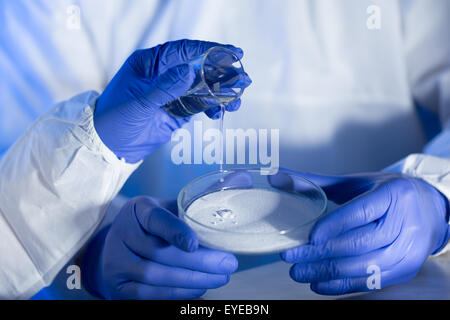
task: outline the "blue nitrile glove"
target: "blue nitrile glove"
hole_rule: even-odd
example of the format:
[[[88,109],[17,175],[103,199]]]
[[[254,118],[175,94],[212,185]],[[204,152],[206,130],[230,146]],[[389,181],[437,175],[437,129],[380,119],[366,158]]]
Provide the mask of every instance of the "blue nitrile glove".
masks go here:
[[[110,228],[106,228],[93,239],[88,246],[83,257],[82,267],[83,281],[87,289],[94,294],[107,299],[189,299],[196,298],[204,294],[207,289],[216,288],[224,285],[229,281],[230,275],[237,269],[238,263],[237,259],[231,254],[199,247],[197,238],[194,232],[172,212],[176,212],[176,203],[158,200],[147,197],[139,197],[131,200],[124,206]]]
[[[341,176],[325,176],[305,174],[305,176],[322,187],[330,200],[343,205],[317,222],[310,235],[310,243],[284,252],[281,256],[286,262],[294,263],[289,274],[296,282],[311,283],[311,289],[320,294],[336,295],[360,291],[368,291],[374,288],[373,283],[369,286],[367,282],[374,272],[379,271],[381,288],[407,281],[414,277],[430,254],[438,253],[448,241],[449,235],[448,201],[441,193],[423,180],[398,174],[384,173],[375,173]],[[296,189],[295,177],[281,173],[269,178],[274,186],[284,189]]]
[[[212,42],[189,40],[180,40],[163,44],[150,49],[136,51],[127,60],[97,100],[94,118],[95,129],[106,146],[115,153],[116,157],[123,158],[130,163],[135,163],[142,160],[156,149],[170,140],[172,132],[186,123],[189,119],[178,119],[167,114],[161,107],[185,94],[189,90],[194,78],[194,71],[186,62],[205,53],[210,48],[216,46],[222,46],[232,50],[241,59],[244,51],[231,45],[224,45]],[[226,111],[236,111],[240,105],[240,100],[236,100],[226,107]],[[209,117],[215,119],[220,110],[215,107],[205,112]]]

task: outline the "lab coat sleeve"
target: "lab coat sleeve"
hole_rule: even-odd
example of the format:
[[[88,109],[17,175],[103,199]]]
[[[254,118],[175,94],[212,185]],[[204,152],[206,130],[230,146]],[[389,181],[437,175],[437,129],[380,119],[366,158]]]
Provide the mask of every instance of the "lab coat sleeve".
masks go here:
[[[450,10],[450,1],[444,0],[435,0],[431,6],[427,0],[404,0],[400,2],[402,11],[404,35],[405,55],[412,96],[415,102],[439,115],[443,131],[426,146],[421,154],[412,154],[385,170],[399,172],[423,179],[436,188],[450,200],[450,41],[448,41],[448,30],[450,30],[450,20],[447,15]],[[450,251],[450,242],[440,253]]]
[[[132,165],[118,159],[101,141],[95,131],[93,123],[93,113],[98,94],[94,92],[87,92],[55,106],[51,111],[39,118],[0,160],[0,299],[26,299],[50,283],[60,270],[77,252],[89,238],[101,222],[108,205],[117,194],[127,179],[140,163]]]

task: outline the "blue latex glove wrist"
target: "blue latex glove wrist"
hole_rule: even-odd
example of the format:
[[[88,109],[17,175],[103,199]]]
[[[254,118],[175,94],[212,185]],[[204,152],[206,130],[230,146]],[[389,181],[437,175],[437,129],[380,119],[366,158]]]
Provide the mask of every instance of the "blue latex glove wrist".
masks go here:
[[[230,45],[224,45],[212,42],[189,40],[178,40],[180,41],[169,42],[150,49],[136,51],[127,60],[98,99],[94,116],[95,129],[105,145],[120,158],[124,158],[128,163],[135,163],[142,160],[156,149],[170,140],[172,132],[186,123],[190,119],[178,119],[167,114],[161,107],[185,94],[192,84],[194,77],[194,73],[191,67],[186,63],[190,60],[203,54],[211,47],[222,46],[231,50],[241,59],[243,54],[242,50]],[[225,107],[227,111],[234,111],[238,109],[241,101],[237,100]],[[219,111],[216,107],[205,112],[208,116],[215,119]]]
[[[294,263],[289,274],[296,282],[311,283],[311,289],[317,293],[333,295],[370,290],[367,281],[372,266],[379,267],[382,288],[409,280],[416,275],[427,258],[442,249],[449,240],[448,209],[448,201],[441,193],[423,180],[397,174],[385,173],[374,173],[343,176],[324,176],[305,174],[305,176],[322,187],[330,200],[342,205],[316,223],[310,235],[310,243],[284,252],[281,256],[286,262]],[[278,188],[296,190],[295,177],[285,174],[279,174],[269,178],[272,184]]]
[[[226,284],[229,280],[230,276],[237,268],[238,263],[236,258],[231,254],[199,247],[196,235],[189,227],[172,213],[176,207],[175,202],[165,202],[146,197],[131,199],[123,208],[111,226],[101,231],[89,244],[83,257],[82,267],[83,281],[85,286],[91,293],[107,299],[192,299],[203,295],[207,289],[217,288]]]

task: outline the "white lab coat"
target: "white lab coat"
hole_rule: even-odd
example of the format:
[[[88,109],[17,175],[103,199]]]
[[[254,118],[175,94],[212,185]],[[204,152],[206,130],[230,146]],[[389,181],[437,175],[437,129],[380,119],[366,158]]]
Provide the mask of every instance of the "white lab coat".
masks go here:
[[[49,109],[51,104],[87,90],[101,91],[129,54],[138,48],[150,47],[168,40],[191,38],[232,43],[245,49],[244,65],[255,83],[246,91],[241,111],[227,117],[227,126],[237,128],[280,128],[281,165],[293,169],[338,173],[381,169],[403,158],[390,168],[423,178],[450,197],[450,161],[449,134],[445,132],[426,148],[428,155],[421,152],[427,142],[412,100],[439,114],[443,128],[447,127],[450,114],[450,44],[448,39],[450,2],[443,0],[430,3],[426,1],[358,0],[329,1],[313,0],[246,0],[148,1],[144,0],[62,1],[6,1],[0,3],[0,40],[7,45],[0,49],[0,146],[5,150],[38,115]],[[26,298],[50,282],[55,274],[84,243],[100,223],[107,205],[136,167],[117,160],[101,143],[92,127],[92,115],[96,94],[89,92],[60,105],[38,120],[4,157],[0,165],[1,252],[0,279],[0,297]],[[369,30],[366,25],[367,7],[377,5],[381,10],[381,29]],[[152,179],[162,181],[164,170],[151,170]],[[81,21],[78,29],[74,10],[73,3],[81,9]]]

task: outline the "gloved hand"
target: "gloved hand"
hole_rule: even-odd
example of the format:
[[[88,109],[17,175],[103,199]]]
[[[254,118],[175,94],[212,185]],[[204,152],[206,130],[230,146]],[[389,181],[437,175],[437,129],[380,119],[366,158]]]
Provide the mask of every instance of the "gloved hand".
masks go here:
[[[241,59],[244,51],[231,45],[222,45],[217,43],[191,40],[180,40],[163,44],[150,49],[136,51],[129,57],[98,99],[94,116],[94,126],[103,143],[119,158],[123,158],[130,163],[135,163],[142,160],[156,149],[170,140],[172,132],[186,123],[189,119],[178,119],[167,114],[161,107],[185,94],[189,90],[194,78],[194,71],[186,62],[205,53],[210,48],[216,46],[223,46],[233,51]],[[240,100],[236,100],[225,107],[227,111],[236,111],[240,106]],[[212,108],[205,113],[210,117],[216,119],[220,108]]]
[[[296,282],[311,283],[311,289],[320,294],[335,295],[374,289],[366,283],[374,271],[380,271],[381,288],[410,280],[416,275],[428,256],[441,250],[449,239],[449,212],[447,199],[433,187],[421,179],[390,173],[374,173],[342,176],[323,176],[308,174],[304,175],[323,188],[330,200],[343,205],[317,222],[310,235],[310,243],[281,253],[282,259],[294,264],[290,271],[290,275]],[[272,184],[280,189],[296,190],[295,176],[281,173],[269,178]]]
[[[176,212],[176,202],[169,203],[147,197],[139,197],[131,200],[123,207],[110,228],[106,228],[95,237],[89,244],[83,257],[82,268],[83,282],[88,290],[97,295],[107,299],[192,299],[203,295],[207,289],[215,288],[225,285],[229,280],[230,276],[237,268],[238,263],[236,258],[231,254],[199,247],[196,235],[185,223],[177,218],[172,212]]]

